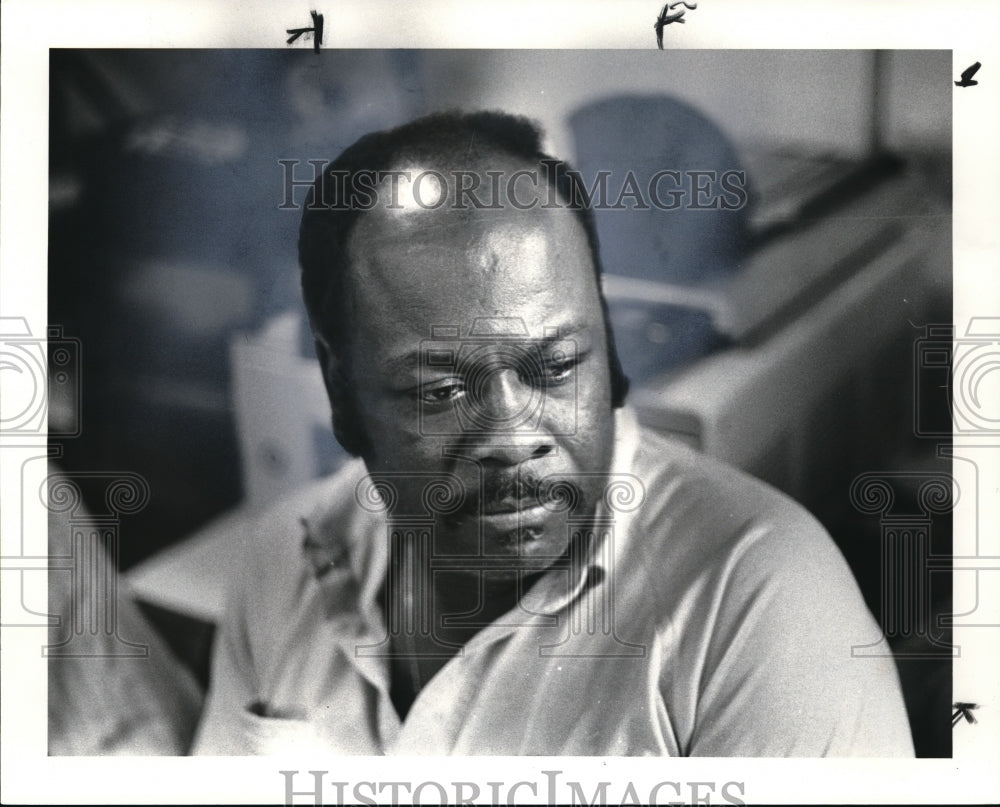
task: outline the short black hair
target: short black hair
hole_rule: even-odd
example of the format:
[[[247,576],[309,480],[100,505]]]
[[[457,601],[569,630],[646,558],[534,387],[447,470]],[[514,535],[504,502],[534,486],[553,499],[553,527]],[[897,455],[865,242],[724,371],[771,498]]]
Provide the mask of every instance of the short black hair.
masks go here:
[[[572,209],[584,230],[590,251],[606,330],[613,407],[622,407],[629,387],[616,350],[607,304],[601,289],[602,266],[594,217],[587,203],[588,194],[580,176],[566,163],[542,152],[540,128],[527,118],[497,111],[451,112],[434,113],[394,128],[365,135],[327,164],[307,194],[299,235],[298,246],[303,296],[322,362],[320,336],[342,362],[346,341],[350,335],[350,320],[345,302],[346,278],[350,267],[349,238],[365,205],[343,204],[342,189],[357,173],[388,172],[404,157],[439,159],[441,155],[453,151],[467,158],[504,155],[541,170],[566,207]],[[334,431],[342,446],[353,455],[363,454],[365,439],[348,393],[332,388],[330,379],[325,379],[334,409]],[[347,178],[344,183],[325,181],[329,177]]]

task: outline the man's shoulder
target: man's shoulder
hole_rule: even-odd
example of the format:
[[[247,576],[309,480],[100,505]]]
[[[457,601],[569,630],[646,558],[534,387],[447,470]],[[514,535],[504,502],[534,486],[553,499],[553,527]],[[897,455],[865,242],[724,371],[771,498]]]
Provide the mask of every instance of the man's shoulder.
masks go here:
[[[767,668],[769,664],[794,665],[801,652],[834,667],[851,658],[851,646],[878,641],[881,632],[865,604],[850,567],[830,534],[805,508],[771,486],[739,470],[705,456],[678,442],[643,429],[634,467],[648,488],[641,518],[629,535],[628,569],[645,583],[640,600],[653,610],[649,616],[676,645],[680,657],[705,670]],[[854,676],[856,665],[846,664],[843,676]],[[828,619],[832,608],[838,617]]]
[[[358,534],[367,524],[361,523],[369,512],[358,506],[357,499],[359,487],[367,475],[362,460],[352,458],[332,474],[312,482],[261,511],[249,533],[248,551],[253,565],[262,572],[259,577],[267,581],[299,575],[309,570],[309,557],[329,555],[351,547],[363,538]]]
[[[666,436],[649,427],[639,426],[632,473],[643,483],[647,510],[675,509],[681,504],[691,509],[692,513],[713,521],[720,518],[727,521],[768,518],[779,525],[824,532],[816,520],[798,503],[769,484],[733,466],[704,454],[677,439]]]
[[[647,558],[655,558],[650,569],[681,569],[693,576],[748,574],[759,579],[789,575],[824,575],[833,572],[838,579],[853,582],[840,550],[822,525],[801,505],[768,484],[736,468],[709,457],[683,443],[641,426],[632,471],[644,486],[644,505],[634,528]]]

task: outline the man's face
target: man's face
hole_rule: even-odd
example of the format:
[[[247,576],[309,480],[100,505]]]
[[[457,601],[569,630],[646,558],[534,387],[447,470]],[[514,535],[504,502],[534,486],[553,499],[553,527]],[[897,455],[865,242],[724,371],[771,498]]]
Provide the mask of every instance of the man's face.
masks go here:
[[[456,211],[447,205],[439,209],[374,210],[361,215],[349,241],[352,269],[348,292],[351,298],[353,339],[347,350],[349,382],[370,445],[365,457],[369,472],[393,485],[397,499],[392,512],[399,516],[426,513],[426,485],[446,478],[459,487],[465,503],[435,520],[434,555],[461,555],[482,566],[499,564],[506,569],[542,569],[567,552],[571,518],[591,513],[606,483],[614,441],[606,333],[585,231],[569,209]]]

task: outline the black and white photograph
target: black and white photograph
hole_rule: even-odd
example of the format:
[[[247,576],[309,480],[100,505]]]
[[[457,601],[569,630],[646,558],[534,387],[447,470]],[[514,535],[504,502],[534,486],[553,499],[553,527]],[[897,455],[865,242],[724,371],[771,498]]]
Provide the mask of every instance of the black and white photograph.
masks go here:
[[[997,750],[995,653],[1000,614],[996,509],[1000,319],[996,240],[980,193],[997,179],[996,147],[977,164],[977,148],[998,125],[991,54],[924,39],[796,45],[794,31],[767,45],[712,38],[721,12],[705,2],[622,5],[647,27],[626,38],[608,7],[608,35],[535,41],[425,32],[384,37],[345,32],[352,7],[255,8],[248,38],[233,42],[209,13],[199,41],[75,42],[66,35],[32,51],[48,76],[37,104],[40,164],[18,158],[10,110],[4,110],[4,296],[13,285],[12,254],[35,257],[27,293],[37,308],[3,304],[4,758],[68,772],[97,757],[110,773],[72,791],[20,784],[14,801],[119,798],[275,803],[718,803],[983,799],[1000,788],[986,761]],[[9,207],[18,197],[39,214],[29,235]],[[173,779],[162,792],[135,789],[145,769]],[[9,718],[19,682],[31,680],[16,725]],[[982,116],[979,142],[959,140]],[[532,18],[517,4],[505,26]],[[954,792],[962,768],[972,796]],[[19,81],[5,64],[4,93]]]

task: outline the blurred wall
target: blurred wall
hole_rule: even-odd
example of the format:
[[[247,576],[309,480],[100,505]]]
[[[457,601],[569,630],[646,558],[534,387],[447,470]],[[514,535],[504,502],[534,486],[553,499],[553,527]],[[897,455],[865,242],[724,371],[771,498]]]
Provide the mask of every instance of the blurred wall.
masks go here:
[[[868,144],[873,86],[873,54],[869,51],[727,51],[723,60],[713,51],[680,50],[656,52],[618,50],[589,53],[584,62],[577,51],[430,51],[423,64],[431,107],[473,106],[514,110],[545,123],[553,153],[571,157],[573,142],[565,123],[570,113],[582,104],[619,92],[664,93],[697,106],[717,123],[738,143],[800,146],[852,156],[863,153]],[[892,148],[951,149],[951,52],[943,51],[893,51],[885,55],[885,77],[878,92],[885,105],[885,144]]]

